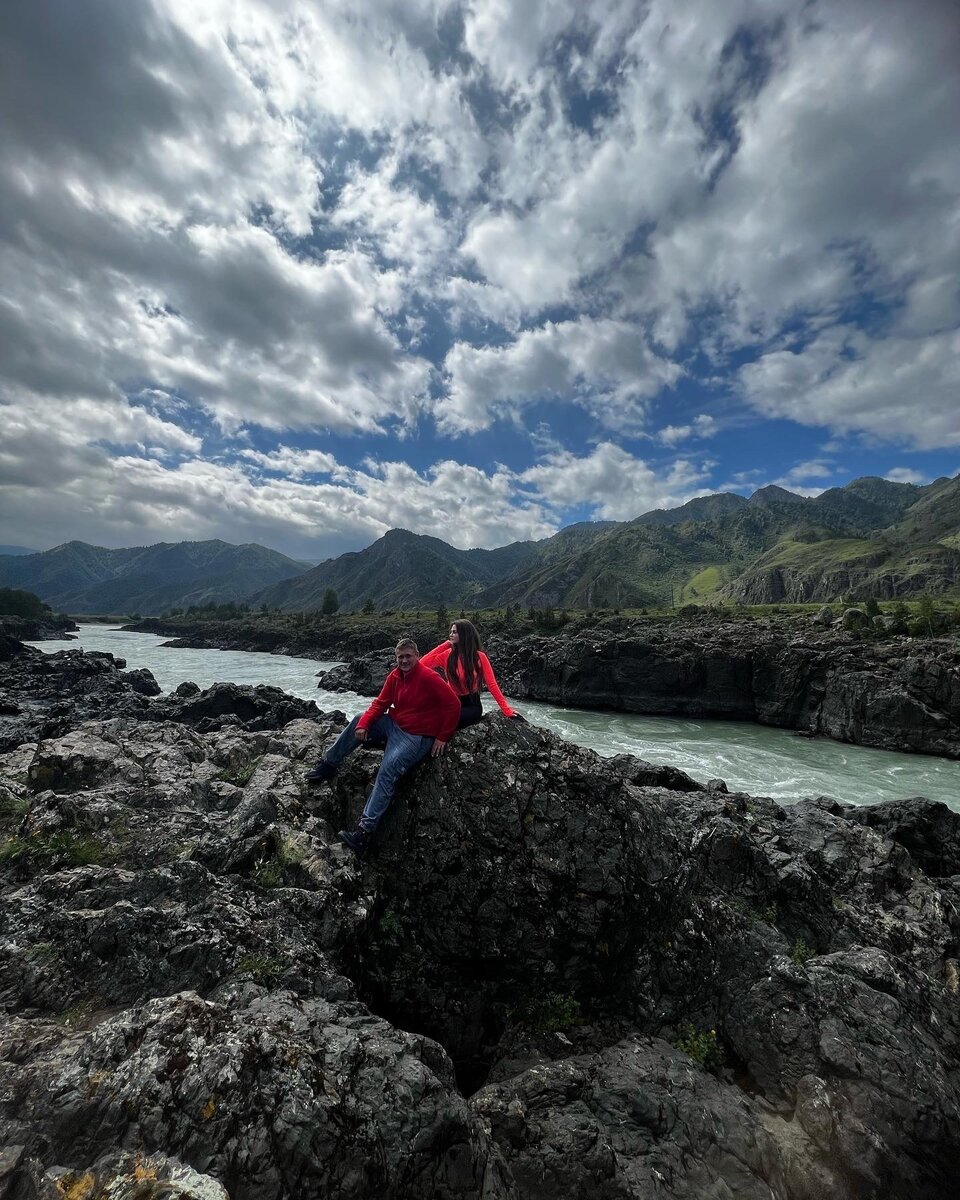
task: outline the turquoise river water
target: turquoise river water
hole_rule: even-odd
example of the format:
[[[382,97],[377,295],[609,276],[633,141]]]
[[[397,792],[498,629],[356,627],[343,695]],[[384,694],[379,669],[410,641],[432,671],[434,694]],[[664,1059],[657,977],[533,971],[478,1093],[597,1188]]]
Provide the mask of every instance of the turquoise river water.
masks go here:
[[[848,803],[871,803],[901,797],[921,795],[940,800],[960,812],[960,762],[934,757],[868,749],[823,739],[802,738],[790,731],[741,722],[655,717],[560,708],[521,700],[515,705],[531,721],[606,756],[623,752],[683,769],[698,780],[721,777],[731,789],[791,802],[805,796],[826,795]],[[45,652],[72,647],[110,652],[127,660],[128,668],[147,667],[166,692],[188,679],[204,688],[218,681],[272,685],[298,697],[315,700],[321,709],[354,713],[370,702],[352,693],[331,692],[317,687],[316,674],[335,663],[261,653],[166,647],[157,635],[127,632],[106,625],[83,625],[76,640],[32,643]],[[497,707],[487,698],[485,708]]]

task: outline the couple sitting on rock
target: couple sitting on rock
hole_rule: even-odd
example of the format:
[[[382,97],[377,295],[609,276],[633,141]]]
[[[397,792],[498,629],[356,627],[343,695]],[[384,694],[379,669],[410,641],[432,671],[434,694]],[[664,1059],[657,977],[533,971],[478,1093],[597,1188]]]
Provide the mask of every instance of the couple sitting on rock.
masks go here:
[[[395,648],[397,667],[388,674],[379,695],[362,715],[354,717],[322,759],[307,773],[306,780],[312,785],[333,779],[344,759],[360,744],[385,748],[382,761],[356,830],[341,830],[338,837],[359,856],[366,851],[379,822],[389,806],[400,778],[430,753],[434,758],[445,751],[447,741],[457,729],[478,722],[481,716],[480,686],[485,683],[506,717],[518,718],[499,689],[487,655],[482,651],[476,629],[470,621],[459,620],[452,623],[449,638],[421,659],[415,641],[402,638]]]

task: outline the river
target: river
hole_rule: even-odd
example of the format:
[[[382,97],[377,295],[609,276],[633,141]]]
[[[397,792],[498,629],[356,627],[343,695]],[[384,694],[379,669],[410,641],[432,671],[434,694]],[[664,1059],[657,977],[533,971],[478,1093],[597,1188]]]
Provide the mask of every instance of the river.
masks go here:
[[[869,749],[822,739],[802,738],[789,731],[742,722],[655,717],[577,710],[524,701],[515,704],[530,721],[607,756],[624,752],[658,763],[680,767],[698,780],[722,777],[731,789],[790,802],[804,796],[827,795],[845,802],[861,804],[917,795],[938,799],[960,812],[960,762],[935,757]],[[161,636],[123,631],[110,625],[82,625],[78,639],[30,643],[47,652],[68,648],[108,651],[127,660],[128,668],[147,667],[166,692],[188,679],[204,688],[218,681],[272,685],[300,698],[313,699],[321,709],[354,712],[368,705],[369,698],[317,688],[316,674],[335,663],[254,652],[189,649],[164,646]]]

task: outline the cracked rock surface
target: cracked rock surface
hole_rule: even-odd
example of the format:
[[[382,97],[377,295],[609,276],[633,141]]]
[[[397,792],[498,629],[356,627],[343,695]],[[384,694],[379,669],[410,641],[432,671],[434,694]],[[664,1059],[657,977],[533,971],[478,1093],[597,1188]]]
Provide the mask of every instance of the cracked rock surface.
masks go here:
[[[960,815],[922,799],[855,810],[817,797],[791,806],[699,785],[679,771],[623,756],[605,760],[533,727],[490,715],[405,778],[372,855],[360,862],[338,842],[335,831],[358,814],[379,758],[360,749],[330,785],[310,791],[303,775],[346,720],[266,689],[197,689],[155,698],[109,657],[71,652],[48,665],[13,649],[0,671],[11,715],[0,759],[0,1194],[13,1200],[302,1199],[312,1197],[615,1197],[938,1198],[952,1195],[960,1163]]]

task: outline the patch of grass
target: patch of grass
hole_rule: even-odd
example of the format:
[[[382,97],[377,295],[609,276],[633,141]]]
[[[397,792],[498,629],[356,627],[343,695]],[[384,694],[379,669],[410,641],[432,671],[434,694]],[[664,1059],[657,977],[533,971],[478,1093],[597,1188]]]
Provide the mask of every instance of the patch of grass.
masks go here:
[[[242,957],[236,964],[236,972],[242,974],[250,974],[255,982],[263,986],[268,986],[278,981],[283,975],[286,969],[286,963],[281,959],[262,953],[251,953]]]
[[[807,945],[803,938],[798,938],[791,949],[790,956],[793,962],[799,966],[803,966],[816,955],[816,951]]]
[[[103,996],[97,993],[77,1002],[63,1010],[54,1018],[57,1022],[70,1028],[76,1028],[85,1025],[93,1013],[107,1006]]]
[[[402,924],[396,913],[388,907],[381,916],[378,923],[378,932],[383,940],[393,945],[397,945],[401,941],[403,930]]]
[[[559,1032],[583,1023],[580,1003],[574,997],[559,993],[549,993],[542,998],[528,1001],[510,1013],[515,1022],[536,1033]]]
[[[725,1053],[722,1045],[718,1040],[715,1029],[703,1030],[697,1028],[692,1024],[687,1024],[680,1036],[674,1044],[676,1048],[685,1053],[707,1071],[716,1072],[725,1064]]]
[[[281,886],[283,879],[283,865],[279,858],[273,856],[260,864],[253,872],[253,877],[260,886],[268,889]]]
[[[226,782],[241,788],[245,787],[252,777],[260,763],[262,755],[243,764],[222,769],[214,778],[219,781]]]
[[[681,589],[680,597],[681,603],[702,603],[707,600],[711,600],[725,581],[723,567],[712,565],[701,570],[684,583]]]
[[[60,951],[55,943],[47,941],[40,941],[33,944],[26,949],[24,956],[28,961],[37,966],[47,965],[56,961],[60,958]]]
[[[71,833],[56,833],[58,834],[7,838],[0,842],[0,865],[19,865],[37,867],[97,865],[113,860],[114,855],[109,847],[89,836],[81,836]]]
[[[19,798],[6,791],[0,794],[0,825],[10,825],[18,823],[29,810],[31,801],[27,798]]]
[[[259,863],[253,873],[253,877],[262,887],[271,888],[282,886],[284,879],[284,868],[295,865],[302,861],[303,855],[299,849],[287,842],[281,840],[276,845],[271,856],[264,859]]]

